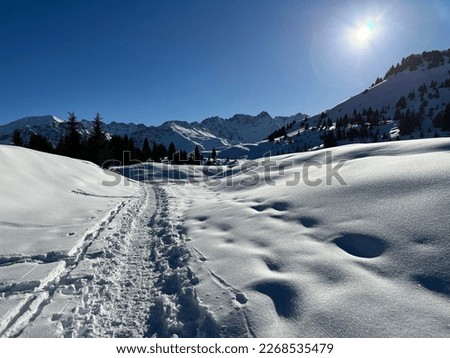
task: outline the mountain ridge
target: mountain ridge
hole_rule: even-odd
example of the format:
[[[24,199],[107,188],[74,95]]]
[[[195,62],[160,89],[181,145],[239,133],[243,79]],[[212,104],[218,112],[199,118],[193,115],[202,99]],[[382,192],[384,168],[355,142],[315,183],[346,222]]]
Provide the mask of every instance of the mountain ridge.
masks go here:
[[[290,117],[276,116],[272,117],[264,111],[255,116],[244,114],[237,114],[230,118],[210,117],[200,122],[174,121],[167,121],[158,126],[148,126],[142,123],[137,124],[132,122],[126,123],[115,121],[103,124],[104,130],[107,135],[131,136],[137,145],[142,145],[146,137],[151,142],[161,143],[167,146],[172,142],[180,149],[191,151],[196,145],[205,150],[210,150],[214,147],[228,146],[239,143],[252,142],[264,139],[267,133],[282,126],[293,118],[303,118],[307,116],[300,113]],[[40,134],[48,138],[55,147],[66,131],[66,122],[53,115],[45,115],[43,116],[31,116],[22,118],[4,125],[0,126],[0,143],[9,144],[14,130],[18,129],[26,142],[32,134]],[[80,119],[80,131],[84,136],[92,132],[93,121]]]
[[[331,132],[336,138],[330,142],[344,145],[357,139],[363,142],[396,139],[424,138],[434,136],[446,136],[450,134],[438,127],[436,118],[445,112],[446,105],[450,103],[450,49],[442,51],[425,51],[421,54],[412,54],[391,67],[382,78],[378,78],[370,87],[331,108],[310,117],[301,113],[290,116],[272,116],[265,110],[256,115],[238,114],[226,119],[216,116],[206,118],[200,122],[174,121],[167,121],[158,126],[148,126],[144,124],[113,122],[104,124],[104,131],[109,135],[129,136],[137,146],[141,146],[145,139],[168,146],[172,142],[177,148],[191,153],[196,145],[202,150],[219,149],[222,156],[257,158],[267,153],[280,154],[315,149],[324,145],[324,138]],[[0,127],[0,143],[10,144],[14,129],[19,129],[26,143],[32,133],[47,136],[55,147],[65,132],[65,121],[51,115],[26,117]],[[86,137],[92,130],[93,121],[80,120],[80,130]],[[278,132],[283,133],[281,138],[272,135]]]

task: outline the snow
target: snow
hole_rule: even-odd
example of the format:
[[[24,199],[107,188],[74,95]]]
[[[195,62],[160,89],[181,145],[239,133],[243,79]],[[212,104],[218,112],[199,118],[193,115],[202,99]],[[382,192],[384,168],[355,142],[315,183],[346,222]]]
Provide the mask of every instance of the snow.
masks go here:
[[[354,109],[359,112],[370,107],[374,110],[389,106],[390,110],[387,111],[387,116],[392,118],[395,111],[395,105],[401,96],[407,97],[409,92],[414,91],[419,97],[418,87],[425,82],[429,92],[425,94],[425,99],[430,103],[428,108],[447,103],[450,99],[450,89],[446,88],[439,88],[440,97],[433,99],[428,98],[428,93],[433,92],[433,90],[429,88],[431,81],[436,81],[438,85],[450,76],[450,63],[446,61],[444,65],[429,69],[420,68],[414,71],[404,71],[390,77],[378,85],[371,88],[365,93],[361,93],[351,98],[336,106],[326,113],[334,120],[345,115],[351,116]],[[409,108],[418,112],[421,102],[417,99],[415,107]]]
[[[118,176],[113,173],[105,173],[102,169],[91,163],[33,151],[13,146],[0,146],[0,156],[5,170],[0,180],[0,195],[2,199],[1,221],[0,263],[19,257],[44,256],[51,254],[68,255],[78,244],[85,232],[128,196],[133,195],[133,185],[116,187],[114,188],[102,185],[102,181],[111,182]]]
[[[288,117],[282,117],[278,116],[273,118],[266,112],[262,112],[256,116],[253,116],[241,114],[237,114],[228,119],[223,119],[219,117],[214,117],[206,119],[200,123],[204,127],[219,138],[221,137],[229,139],[231,141],[243,143],[252,142],[257,142],[265,138],[270,133],[284,125],[288,124],[294,120],[300,120],[307,116],[301,113]]]
[[[450,157],[450,138],[431,139],[348,146],[241,162],[239,166],[206,168],[148,163],[124,170],[131,176],[154,184],[137,183],[121,180],[121,185],[101,185],[114,179],[111,174],[90,163],[8,146],[0,146],[0,158],[8,170],[0,179],[2,205],[0,211],[0,337],[377,337],[448,337],[450,333],[450,275],[448,227]]]
[[[36,116],[26,117],[9,123],[5,125],[0,125],[0,144],[10,144],[13,132],[16,130],[20,130],[23,138],[28,141],[31,134],[40,134],[46,136],[56,144],[62,134],[64,129],[63,126],[65,122],[57,117],[52,115],[45,115],[43,116]]]
[[[430,85],[432,81],[436,82],[438,87],[444,81],[450,77],[450,63],[447,58],[443,65],[429,69],[421,67],[414,71],[406,70],[390,77],[381,83],[354,96],[324,112],[332,122],[347,115],[351,118],[354,111],[360,113],[371,108],[380,112],[387,121],[386,125],[374,126],[373,131],[379,131],[379,141],[382,134],[389,135],[390,130],[399,125],[397,121],[393,121],[397,102],[401,96],[407,97],[410,92],[415,92],[416,98],[412,100],[408,99],[406,108],[418,114],[423,103],[420,99],[419,87],[425,83],[429,91],[424,95],[425,109],[425,117],[421,125],[422,135],[420,130],[416,130],[412,135],[416,139],[422,137],[432,137],[437,133],[441,136],[448,136],[448,133],[434,127],[428,113],[432,108],[435,115],[444,110],[446,105],[450,102],[450,87],[438,88],[439,94],[438,98],[434,97],[435,92]],[[289,130],[288,134],[291,143],[282,140],[278,143],[265,140],[256,140],[252,143],[243,142],[225,148],[220,152],[221,157],[238,158],[245,156],[251,159],[259,158],[270,152],[273,155],[300,151],[311,148],[318,147],[323,143],[323,130],[304,130],[302,117],[296,117],[296,122]],[[317,127],[321,113],[308,118],[308,123],[310,127]],[[338,145],[347,144],[350,141],[340,141]],[[401,139],[410,139],[410,135],[401,137]],[[398,132],[390,136],[395,140]],[[265,138],[271,132],[266,132]]]
[[[192,266],[200,281],[196,289],[204,304],[212,308],[228,335],[270,337],[448,337],[450,330],[449,308],[450,276],[447,215],[449,199],[448,187],[450,140],[444,139],[382,144],[344,146],[333,150],[334,161],[347,160],[340,173],[348,185],[340,185],[334,180],[333,185],[308,186],[301,182],[294,186],[286,186],[300,170],[303,163],[313,160],[325,163],[324,151],[275,157],[279,170],[272,174],[273,187],[261,181],[256,185],[245,187],[245,182],[254,182],[254,172],[262,179],[269,179],[261,159],[252,173],[241,173],[232,177],[235,182],[233,186],[226,186],[226,180],[218,187],[208,187],[171,185],[168,189],[174,201],[173,208],[184,221],[183,226],[197,260]],[[326,165],[315,170],[311,169],[312,179],[326,179]]]
[[[74,263],[86,248],[86,244],[93,239],[101,224],[128,200],[138,194],[138,185],[122,178],[121,185],[114,187],[102,185],[102,182],[120,181],[120,176],[111,172],[106,172],[91,163],[38,152],[23,148],[3,145],[0,148],[0,158],[4,169],[0,181],[0,195],[2,204],[0,208],[0,315],[2,323],[0,333],[7,329],[14,318],[28,310],[35,304],[37,310],[48,297],[50,289],[53,283],[58,280],[66,268]]]

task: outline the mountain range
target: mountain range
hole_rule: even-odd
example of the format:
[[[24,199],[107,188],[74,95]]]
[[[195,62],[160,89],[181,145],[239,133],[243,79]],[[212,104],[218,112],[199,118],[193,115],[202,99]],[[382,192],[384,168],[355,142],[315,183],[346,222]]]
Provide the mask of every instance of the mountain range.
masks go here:
[[[200,122],[189,123],[184,121],[168,121],[159,126],[149,126],[141,124],[113,122],[104,124],[104,130],[108,136],[116,135],[132,137],[137,146],[141,146],[146,137],[151,142],[161,143],[167,146],[173,141],[177,149],[192,151],[197,145],[204,150],[210,150],[214,148],[222,148],[244,143],[251,143],[263,140],[270,132],[295,120],[301,120],[307,116],[301,113],[288,117],[272,117],[266,112],[262,112],[256,116],[237,114],[228,119],[217,117],[208,118]],[[12,135],[15,130],[19,130],[26,143],[32,134],[38,134],[46,136],[55,147],[64,134],[67,128],[65,121],[53,115],[25,117],[0,127],[0,144],[10,144]],[[81,133],[86,136],[91,133],[94,121],[80,120]]]
[[[239,157],[258,158],[266,153],[279,154],[313,149],[323,145],[324,137],[329,131],[333,131],[338,138],[337,144],[346,144],[355,140],[354,136],[347,133],[354,127],[368,125],[367,135],[359,136],[358,141],[369,141],[420,138],[449,135],[448,131],[436,126],[435,119],[444,112],[445,108],[450,102],[450,49],[445,51],[431,51],[410,55],[388,70],[383,78],[379,77],[369,88],[332,108],[310,117],[302,113],[289,116],[272,116],[264,111],[255,116],[242,114],[237,114],[230,118],[211,117],[200,122],[168,121],[159,126],[149,126],[141,124],[113,122],[104,124],[104,130],[108,136],[116,135],[132,137],[136,145],[141,146],[145,138],[152,142],[161,143],[167,146],[172,142],[177,148],[191,152],[196,145],[207,151],[217,147],[223,157]],[[66,131],[66,121],[52,115],[24,117],[0,127],[0,144],[10,144],[14,130],[19,130],[26,143],[31,134],[40,134],[48,138],[55,147]],[[419,119],[411,125],[411,130],[399,129],[400,119],[412,113]],[[80,120],[81,133],[87,137],[92,129],[93,121]],[[266,139],[271,133],[275,133],[270,141]],[[283,133],[277,137],[276,132]],[[346,130],[342,129],[343,122]]]

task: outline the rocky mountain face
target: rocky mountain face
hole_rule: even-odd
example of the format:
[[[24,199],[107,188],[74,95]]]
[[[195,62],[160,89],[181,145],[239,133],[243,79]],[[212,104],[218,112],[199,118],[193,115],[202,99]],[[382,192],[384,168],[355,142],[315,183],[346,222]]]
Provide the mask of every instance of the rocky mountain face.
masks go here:
[[[265,111],[255,116],[238,114],[228,119],[217,117],[208,118],[200,122],[189,123],[182,121],[168,121],[159,126],[149,126],[141,124],[113,122],[104,124],[104,129],[108,136],[114,135],[127,136],[133,139],[137,145],[141,145],[146,137],[151,142],[161,143],[167,146],[172,142],[179,149],[190,151],[197,145],[204,150],[210,150],[214,147],[219,148],[244,143],[251,143],[263,140],[267,134],[293,120],[307,117],[301,113],[290,117],[272,117]],[[66,122],[52,115],[26,117],[5,125],[0,126],[0,143],[9,144],[14,130],[19,130],[26,143],[32,134],[39,134],[49,138],[53,146],[57,144],[66,131]],[[88,136],[92,132],[93,121],[81,120],[80,124],[82,135]]]

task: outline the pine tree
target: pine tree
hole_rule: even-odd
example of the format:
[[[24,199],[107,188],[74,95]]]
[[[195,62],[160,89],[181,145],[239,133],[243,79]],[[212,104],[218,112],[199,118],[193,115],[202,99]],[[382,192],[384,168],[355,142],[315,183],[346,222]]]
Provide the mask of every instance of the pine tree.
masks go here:
[[[327,148],[333,147],[337,145],[336,140],[336,138],[334,134],[334,131],[328,131],[328,132],[324,137],[324,147]]]
[[[24,143],[22,138],[21,133],[19,129],[15,129],[12,135],[12,143],[16,146],[24,146]]]
[[[121,154],[123,161],[124,165],[128,165],[132,164],[133,161],[136,160],[136,148],[134,144],[134,140],[131,138],[126,134],[123,138],[122,147],[122,154]]]
[[[414,116],[413,112],[412,114],[408,108],[405,114],[406,115],[401,116],[398,127],[402,135],[410,135],[414,129]]]
[[[194,152],[194,164],[200,164],[201,157],[200,152],[200,151],[197,145],[196,146]]]
[[[174,160],[174,156],[176,152],[176,148],[174,144],[172,143],[174,142],[170,142],[168,149],[168,157],[169,161]]]
[[[106,136],[103,130],[103,127],[102,118],[98,112],[97,112],[95,116],[94,121],[91,138],[97,143],[100,143],[105,141],[106,140]]]
[[[61,150],[61,154],[74,158],[82,158],[81,139],[81,135],[78,130],[79,126],[79,123],[74,113],[70,111],[67,123],[67,130],[66,134],[62,140]]]
[[[100,164],[106,159],[106,136],[103,130],[102,118],[99,113],[96,113],[93,126],[92,133],[88,140],[88,155],[89,159],[95,163]]]
[[[155,143],[153,151],[153,156],[155,161],[160,161],[163,159],[168,156],[167,148],[162,144],[157,144]]]
[[[142,147],[141,156],[142,161],[148,161],[149,158],[151,158],[151,150],[149,144],[149,142],[147,138],[146,139],[145,137],[144,142]]]
[[[215,148],[213,147],[212,153],[211,154],[211,158],[214,160],[216,160],[217,156],[217,153]]]
[[[43,135],[32,133],[34,134],[31,134],[28,146],[31,150],[32,149],[44,152],[52,153],[53,151],[53,147],[51,143],[48,138],[43,136]]]
[[[405,97],[403,96],[402,95],[398,101],[397,100],[396,107],[401,109],[405,109],[406,107],[407,102]]]
[[[153,148],[151,152],[152,154],[152,159],[155,161],[159,161],[161,157],[159,156],[158,155],[158,146],[156,142],[153,143]]]
[[[450,101],[446,106],[446,107],[443,114],[442,123],[442,129],[445,130],[450,130]]]

